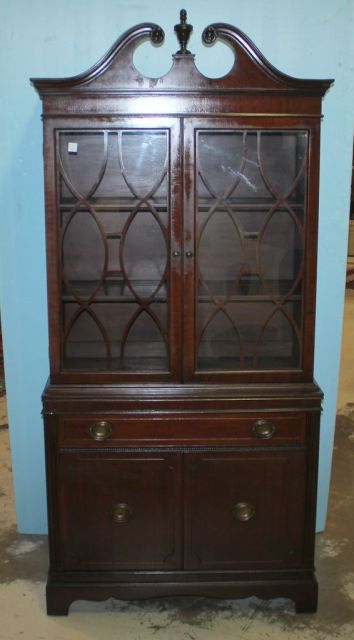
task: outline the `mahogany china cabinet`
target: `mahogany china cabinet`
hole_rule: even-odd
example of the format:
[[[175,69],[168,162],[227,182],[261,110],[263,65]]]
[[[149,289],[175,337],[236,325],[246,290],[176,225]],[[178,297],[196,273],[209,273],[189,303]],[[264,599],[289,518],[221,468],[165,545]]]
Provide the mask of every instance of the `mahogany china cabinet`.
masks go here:
[[[217,80],[201,75],[187,46],[191,27],[183,10],[175,30],[180,44],[169,73],[160,78],[144,78],[133,64],[134,49],[147,37],[155,46],[164,40],[163,30],[155,24],[143,23],[126,32],[97,64],[81,75],[63,79],[31,79],[43,102],[48,287],[51,376],[43,394],[49,517],[50,567],[47,589],[48,614],[66,614],[73,600],[131,599],[177,595],[228,597],[291,598],[299,612],[316,610],[317,586],[313,566],[319,426],[322,394],[313,379],[317,226],[321,100],[332,81],[295,79],[276,70],[243,32],[225,23],[210,24],[202,34],[206,46],[220,38],[232,48],[235,60],[229,73]]]

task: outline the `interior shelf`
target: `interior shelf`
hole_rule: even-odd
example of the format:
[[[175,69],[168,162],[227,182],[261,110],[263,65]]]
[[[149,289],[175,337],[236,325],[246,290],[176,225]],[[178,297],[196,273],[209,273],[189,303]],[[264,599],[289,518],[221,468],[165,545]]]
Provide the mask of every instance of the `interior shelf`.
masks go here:
[[[286,296],[293,286],[293,281],[267,281],[267,291],[259,279],[248,279],[242,278],[235,292],[234,289],[234,281],[206,281],[206,287],[200,282],[197,303],[207,303],[215,299],[227,298],[227,303],[240,302],[271,302],[275,297],[278,301]],[[159,287],[159,281],[143,280],[134,280],[130,282],[133,292],[123,280],[107,281],[100,286],[91,303],[136,303],[138,299],[134,296],[133,290],[140,299],[146,300],[150,298],[152,303],[168,303],[167,288],[165,284]],[[82,300],[89,299],[92,294],[98,286],[98,281],[79,280],[70,283],[77,296]],[[62,302],[71,303],[76,301],[75,297],[65,285],[63,289]],[[296,301],[302,298],[299,284],[295,291],[286,298],[290,301]]]
[[[126,199],[119,197],[91,197],[87,201],[96,211],[131,211],[139,205],[139,211],[149,210],[149,206],[139,198]],[[275,198],[248,198],[226,198],[227,207],[234,211],[267,211],[278,202]],[[225,205],[223,201],[218,202],[214,199],[200,199],[198,202],[198,211],[208,211],[213,207],[215,211],[225,211]],[[65,211],[71,209],[79,203],[78,199],[74,198],[61,198],[60,209]],[[160,200],[149,197],[148,201],[157,210],[161,212],[167,211],[167,203],[166,199]],[[284,201],[293,209],[299,211],[304,211],[304,203],[289,198]],[[276,208],[279,211],[287,209],[281,200]],[[80,205],[80,209],[84,209],[87,205],[84,199]]]

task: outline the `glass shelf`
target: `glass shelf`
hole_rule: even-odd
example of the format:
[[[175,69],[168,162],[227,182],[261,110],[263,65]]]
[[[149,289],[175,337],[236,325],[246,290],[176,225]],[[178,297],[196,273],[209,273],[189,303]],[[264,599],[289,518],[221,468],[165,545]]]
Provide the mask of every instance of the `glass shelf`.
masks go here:
[[[99,358],[74,356],[76,357],[65,357],[65,369],[69,371],[122,371],[133,372],[138,370],[140,372],[166,372],[166,360],[162,358],[125,358],[123,361],[120,357],[115,357],[110,360],[110,366],[107,365],[107,358]]]
[[[290,292],[294,285],[294,280],[267,280],[264,285],[258,276],[243,276],[235,287],[235,281],[219,280],[206,280],[199,283],[198,294],[198,302],[209,301],[213,298],[220,300],[225,299],[229,302],[241,301],[254,302],[265,300],[280,299],[284,298]],[[295,289],[287,299],[296,300],[301,300],[301,284],[297,284]]]
[[[266,282],[266,289],[259,278],[242,278],[235,289],[235,281],[207,281],[199,284],[198,302],[209,302],[214,298],[220,300],[225,299],[229,302],[245,301],[249,302],[270,301],[274,298],[278,300],[286,297],[293,301],[301,299],[301,286],[297,285],[296,290],[289,296],[286,296],[293,286],[293,281],[283,281],[275,280]],[[143,300],[150,300],[155,303],[162,303],[167,301],[167,292],[166,285],[162,284],[157,291],[159,281],[130,281],[135,294],[134,296],[124,279],[105,282],[101,285],[92,299],[92,303],[132,303],[136,303],[136,296]],[[98,285],[98,281],[75,281],[70,283],[77,296],[83,301],[89,299]],[[62,301],[66,303],[75,302],[76,298],[64,284],[63,290]]]
[[[122,211],[130,210],[138,206],[140,210],[144,210],[148,211],[150,208],[139,199],[134,198],[106,197],[98,197],[92,196],[86,200],[83,200],[80,205],[81,210],[87,208],[87,203],[97,211]],[[227,198],[227,207],[235,211],[267,211],[278,201],[274,198]],[[208,211],[212,206],[216,212],[225,210],[225,204],[221,203],[215,205],[214,199],[201,198],[198,203],[198,210],[203,211]],[[60,204],[60,210],[69,210],[79,203],[79,199],[72,197],[62,197]],[[153,207],[160,211],[167,211],[166,198],[162,199],[151,198],[150,202]],[[293,198],[288,198],[285,203],[295,210],[303,210],[304,206],[302,200],[299,201]],[[283,201],[279,201],[276,208],[280,210],[286,210]]]
[[[133,198],[108,197],[96,197],[92,196],[86,200],[83,200],[80,204],[80,209],[83,210],[87,209],[88,204],[96,210],[94,211],[129,211],[134,208],[138,207],[140,211],[149,211],[152,205],[158,211],[166,212],[168,208],[166,202],[166,198],[158,200],[151,198],[150,201],[150,205],[147,205],[139,199]],[[73,197],[62,197],[60,204],[60,211],[68,211],[78,204],[79,200]]]
[[[95,294],[92,302],[109,303],[136,303],[138,298],[145,300],[152,298],[153,302],[166,303],[167,299],[166,290],[166,285],[162,284],[159,288],[159,281],[132,280],[130,283],[135,295],[133,293],[124,279],[108,281],[101,285]],[[99,281],[74,281],[69,283],[80,300],[85,300],[89,299],[98,286]],[[62,301],[72,303],[77,299],[75,297],[64,284],[63,290]]]
[[[256,359],[256,361],[251,357],[245,358],[242,367],[239,359],[236,355],[234,358],[230,357],[218,358],[198,358],[198,370],[203,371],[208,371],[212,372],[216,365],[218,370],[232,371],[233,370],[245,370],[250,371],[255,369],[260,370],[267,370],[292,369],[296,368],[296,358],[280,356],[282,357],[261,356]]]

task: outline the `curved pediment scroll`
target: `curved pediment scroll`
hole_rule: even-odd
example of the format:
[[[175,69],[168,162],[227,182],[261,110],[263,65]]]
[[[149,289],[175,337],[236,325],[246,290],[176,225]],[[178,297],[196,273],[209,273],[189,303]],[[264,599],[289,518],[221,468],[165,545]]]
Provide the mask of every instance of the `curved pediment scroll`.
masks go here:
[[[50,93],[65,92],[76,88],[85,91],[89,85],[91,90],[105,89],[113,92],[130,84],[134,78],[134,84],[141,87],[147,79],[138,72],[133,63],[133,57],[135,50],[139,44],[148,39],[155,45],[159,45],[163,43],[165,35],[163,29],[155,23],[142,23],[126,31],[113,45],[99,61],[86,71],[78,75],[66,78],[53,79],[31,78],[31,82],[36,88],[40,95]]]
[[[152,44],[159,45],[164,41],[164,33],[161,27],[153,23],[142,23],[125,32],[102,58],[86,72],[69,78],[57,79],[31,79],[40,95],[59,94],[73,91],[82,94],[104,93],[110,95],[132,90],[143,93],[147,91],[170,92],[182,91],[188,93],[222,90],[232,91],[238,93],[264,91],[313,95],[323,95],[333,81],[329,80],[304,80],[291,77],[281,72],[269,63],[253,42],[240,30],[228,24],[220,23],[211,24],[204,30],[202,38],[205,45],[211,45],[218,39],[226,42],[234,52],[235,59],[231,70],[221,78],[208,78],[199,71],[194,61],[194,56],[187,48],[189,36],[193,28],[187,21],[187,12],[183,9],[180,13],[180,23],[174,27],[181,48],[174,54],[171,69],[161,78],[150,78],[141,74],[135,66],[133,60],[135,49],[143,41],[149,38]]]
[[[299,79],[288,75],[280,71],[271,64],[247,35],[237,28],[225,23],[214,23],[205,28],[202,35],[202,41],[207,45],[212,45],[219,39],[227,42],[235,54],[235,61],[232,68],[225,78],[231,86],[250,89],[277,89],[284,88],[290,90],[323,95],[333,81],[327,80]]]

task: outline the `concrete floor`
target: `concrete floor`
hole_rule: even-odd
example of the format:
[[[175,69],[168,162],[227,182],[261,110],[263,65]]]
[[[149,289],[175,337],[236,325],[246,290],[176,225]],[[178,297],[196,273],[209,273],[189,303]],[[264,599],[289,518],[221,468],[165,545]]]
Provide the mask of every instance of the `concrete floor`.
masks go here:
[[[111,600],[100,604],[80,602],[72,604],[69,617],[46,617],[44,593],[47,565],[47,544],[45,536],[26,536],[17,534],[13,499],[10,454],[6,424],[5,398],[0,398],[0,467],[2,471],[0,489],[0,640],[12,640],[20,638],[27,640],[111,640],[118,638],[125,640],[163,640],[173,636],[174,640],[279,640],[294,639],[303,640],[354,640],[354,550],[353,546],[354,512],[354,290],[347,290],[338,414],[328,520],[326,532],[317,536],[317,574],[320,587],[319,607],[317,614],[295,615],[292,602],[284,600],[263,602],[254,598],[244,601],[220,600],[193,597],[166,599],[129,603]]]

